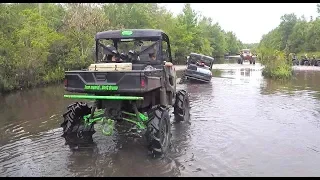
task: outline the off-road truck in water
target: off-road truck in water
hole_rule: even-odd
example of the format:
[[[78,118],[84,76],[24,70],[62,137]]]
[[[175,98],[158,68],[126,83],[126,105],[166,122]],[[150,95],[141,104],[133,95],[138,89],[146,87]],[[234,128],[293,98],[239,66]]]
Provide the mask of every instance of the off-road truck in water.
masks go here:
[[[255,64],[255,58],[251,52],[250,49],[242,49],[240,53],[240,59],[239,57],[237,61],[239,65],[240,64],[243,64],[244,61],[249,61],[250,64]]]
[[[90,65],[88,69],[84,70],[68,71],[65,72],[65,90],[69,92],[82,93],[84,94],[73,94],[63,95],[66,98],[95,100],[91,108],[87,103],[75,102],[67,107],[67,112],[63,114],[64,120],[61,126],[63,129],[63,135],[68,145],[73,144],[83,141],[93,141],[92,136],[95,132],[94,127],[94,123],[101,123],[101,130],[103,134],[108,135],[112,134],[115,123],[126,121],[134,125],[144,133],[147,141],[148,148],[153,155],[161,155],[166,153],[170,145],[171,129],[169,110],[170,106],[174,108],[173,113],[176,121],[188,121],[190,117],[190,111],[188,93],[184,90],[176,91],[176,73],[172,63],[172,59],[169,38],[163,31],[150,29],[135,29],[131,30],[116,30],[101,32],[97,33],[95,37],[95,63]]]
[[[214,58],[204,55],[195,53],[191,53],[187,58],[187,67],[184,73],[183,79],[184,77],[185,79],[183,80],[194,80],[207,83],[211,81],[212,77],[212,68],[214,60]]]

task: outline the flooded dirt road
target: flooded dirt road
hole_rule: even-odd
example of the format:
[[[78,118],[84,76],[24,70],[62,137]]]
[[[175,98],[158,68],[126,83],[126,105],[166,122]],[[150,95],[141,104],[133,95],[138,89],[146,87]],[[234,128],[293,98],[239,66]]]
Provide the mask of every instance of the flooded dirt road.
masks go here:
[[[296,72],[295,79],[285,82],[280,82],[262,79],[260,70],[250,70],[250,65],[244,65],[242,68],[218,71],[210,84],[179,84],[178,89],[186,89],[190,93],[191,109],[191,124],[173,124],[172,130],[173,138],[173,146],[168,157],[161,159],[154,159],[147,155],[144,140],[117,134],[109,138],[97,131],[93,138],[96,144],[73,152],[64,143],[64,139],[60,137],[62,130],[59,126],[62,120],[61,115],[72,100],[63,99],[64,91],[62,85],[54,86],[15,93],[1,97],[0,122],[0,177],[11,176],[320,176],[320,140],[318,136],[320,132],[320,85],[320,72],[302,71]]]

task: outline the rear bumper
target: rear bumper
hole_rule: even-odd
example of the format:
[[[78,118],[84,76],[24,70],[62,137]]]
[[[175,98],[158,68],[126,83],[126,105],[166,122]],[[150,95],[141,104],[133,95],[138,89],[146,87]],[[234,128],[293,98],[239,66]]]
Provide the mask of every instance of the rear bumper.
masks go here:
[[[117,93],[126,94],[139,94],[149,92],[153,90],[161,87],[161,79],[162,71],[154,70],[156,71],[137,71],[119,72],[97,71],[67,71],[65,74],[65,79],[66,81],[65,86],[65,90],[69,92],[83,93],[98,94],[119,94]],[[86,89],[85,86],[101,86],[98,88],[92,88]],[[108,86],[112,86],[114,88],[109,88]]]
[[[130,89],[122,89],[115,91],[109,91],[108,94],[115,94],[122,93],[120,94],[133,93],[137,94],[144,93],[149,91],[151,90],[139,88],[132,88]],[[92,91],[84,90],[83,88],[79,88],[65,87],[65,91],[69,92],[78,93],[95,93],[93,94],[98,93],[98,94],[101,93],[106,93],[106,91]]]
[[[87,95],[64,95],[65,98],[78,99],[92,99],[109,100],[143,100],[144,98],[145,97],[131,96],[103,96]]]
[[[185,76],[189,79],[190,79],[202,82],[207,82],[207,83],[211,81],[207,79],[204,79],[191,76]]]

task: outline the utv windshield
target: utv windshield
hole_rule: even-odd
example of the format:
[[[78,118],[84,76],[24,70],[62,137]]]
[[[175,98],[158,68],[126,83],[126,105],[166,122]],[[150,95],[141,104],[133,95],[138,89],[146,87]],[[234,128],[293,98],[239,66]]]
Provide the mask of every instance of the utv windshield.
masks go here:
[[[249,54],[250,52],[250,50],[246,49],[242,50],[244,52],[242,53]]]
[[[113,40],[101,39],[97,42],[98,48],[98,61],[101,62],[119,61],[124,62],[145,62],[156,61],[158,58],[160,40],[156,39],[119,39]]]

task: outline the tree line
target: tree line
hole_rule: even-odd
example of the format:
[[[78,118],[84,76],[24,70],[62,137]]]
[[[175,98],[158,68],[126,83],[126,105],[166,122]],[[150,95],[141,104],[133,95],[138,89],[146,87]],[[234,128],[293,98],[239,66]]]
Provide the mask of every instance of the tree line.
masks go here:
[[[181,63],[185,61],[185,57],[191,52],[195,52],[205,54],[211,56],[222,56],[227,53],[237,53],[244,46],[233,32],[225,32],[218,23],[213,23],[212,19],[197,13],[191,8],[190,4],[185,4],[183,10],[179,15],[175,16],[163,7],[156,3],[134,4],[118,4],[114,3],[104,4],[96,4],[76,3],[70,4],[18,3],[8,4],[0,3],[0,93],[3,92],[43,84],[61,81],[64,77],[64,70],[86,68],[93,60],[94,35],[98,32],[115,29],[137,29],[142,28],[161,29],[169,35],[171,43],[173,56],[177,63]]]

